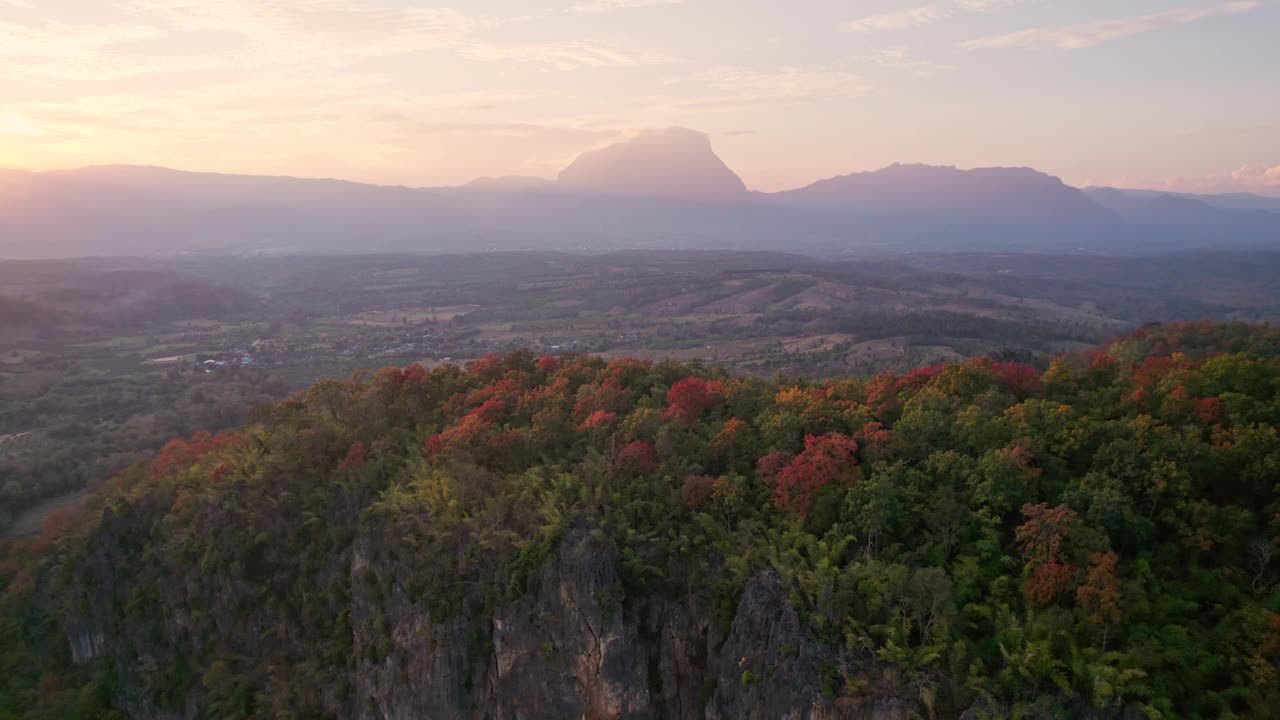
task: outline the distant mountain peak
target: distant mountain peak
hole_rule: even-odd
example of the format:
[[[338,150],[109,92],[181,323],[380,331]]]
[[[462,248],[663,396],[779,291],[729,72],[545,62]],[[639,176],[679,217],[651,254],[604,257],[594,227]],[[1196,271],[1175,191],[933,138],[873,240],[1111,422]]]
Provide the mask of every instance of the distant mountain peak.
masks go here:
[[[697,200],[731,201],[748,197],[748,192],[744,183],[714,152],[709,135],[685,128],[674,127],[658,130],[646,130],[629,140],[582,154],[559,175],[558,184],[564,189],[590,193]]]
[[[1059,178],[1028,167],[999,167],[963,169],[952,166],[895,163],[881,169],[828,178],[799,189],[778,193],[774,197],[787,204],[873,212],[905,212],[963,217],[980,217],[1011,220],[1096,221],[1108,219],[1111,213],[1079,190],[1065,184]]]

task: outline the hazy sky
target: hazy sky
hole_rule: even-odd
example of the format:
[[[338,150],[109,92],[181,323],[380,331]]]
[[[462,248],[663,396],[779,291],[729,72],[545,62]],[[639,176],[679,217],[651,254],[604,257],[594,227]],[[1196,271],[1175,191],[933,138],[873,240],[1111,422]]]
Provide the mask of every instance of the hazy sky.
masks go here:
[[[970,166],[1030,164],[1072,182],[1280,193],[1280,0],[560,0],[427,0],[0,0],[0,165],[43,169],[107,163],[155,164],[186,169],[323,176],[415,185],[454,184],[485,174],[553,175],[580,151],[618,139],[639,128],[681,125],[709,132],[720,155],[755,189],[773,190],[900,161]]]

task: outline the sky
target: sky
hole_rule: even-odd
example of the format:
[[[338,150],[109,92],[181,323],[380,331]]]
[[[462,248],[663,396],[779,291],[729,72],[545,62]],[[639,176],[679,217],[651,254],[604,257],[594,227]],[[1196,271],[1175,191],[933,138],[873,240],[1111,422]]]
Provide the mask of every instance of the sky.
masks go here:
[[[900,161],[971,167],[1031,165],[1069,182],[1203,192],[1248,191],[1280,196],[1280,0],[426,0],[0,0],[0,166],[41,170],[116,163],[160,165],[191,170],[328,177],[417,186],[460,184],[479,176],[526,175],[553,177],[580,152],[625,138],[641,129],[679,125],[707,132],[717,152],[754,190],[777,190]]]

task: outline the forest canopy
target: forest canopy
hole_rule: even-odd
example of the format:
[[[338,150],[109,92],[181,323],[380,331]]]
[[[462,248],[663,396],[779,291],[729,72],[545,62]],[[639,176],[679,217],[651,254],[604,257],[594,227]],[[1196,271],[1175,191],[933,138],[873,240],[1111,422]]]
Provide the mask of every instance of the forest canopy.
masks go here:
[[[1280,331],[1263,326],[1202,323],[1149,326],[1096,350],[1054,357],[1044,370],[987,356],[857,380],[741,379],[695,364],[516,353],[428,371],[417,365],[324,382],[258,414],[238,431],[172,441],[153,459],[120,474],[36,541],[10,542],[0,560],[0,717],[105,717],[197,707],[210,718],[348,716],[371,700],[353,690],[352,674],[393,664],[398,651],[397,603],[432,623],[463,622],[476,649],[486,647],[485,617],[535,589],[565,536],[590,531],[618,564],[618,612],[638,618],[662,600],[703,592],[721,624],[729,624],[751,579],[776,574],[817,655],[822,694],[832,704],[876,692],[902,698],[926,718],[1079,716],[1168,718],[1275,717],[1280,692]],[[771,682],[744,657],[743,686]]]

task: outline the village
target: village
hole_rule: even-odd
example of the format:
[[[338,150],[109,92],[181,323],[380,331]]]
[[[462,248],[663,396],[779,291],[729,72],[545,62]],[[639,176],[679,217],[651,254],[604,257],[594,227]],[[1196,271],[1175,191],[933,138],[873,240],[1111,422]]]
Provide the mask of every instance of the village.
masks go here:
[[[243,369],[277,370],[282,368],[322,366],[355,369],[383,365],[404,365],[419,363],[429,367],[449,363],[462,363],[492,353],[500,354],[523,348],[543,354],[598,352],[638,339],[636,334],[615,334],[588,339],[531,337],[509,331],[499,332],[478,328],[442,328],[431,324],[401,325],[390,327],[317,323],[308,325],[277,327],[274,333],[250,338],[241,327],[230,326],[211,332],[205,330],[166,338],[164,348],[186,347],[188,352],[147,358],[144,364],[167,367],[184,374],[207,374]]]

